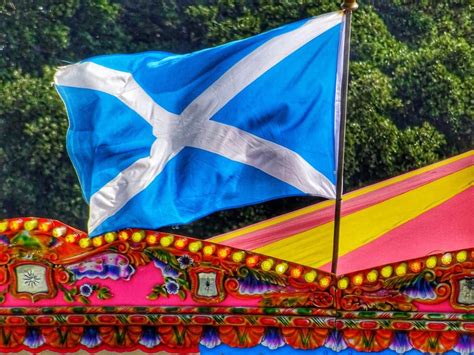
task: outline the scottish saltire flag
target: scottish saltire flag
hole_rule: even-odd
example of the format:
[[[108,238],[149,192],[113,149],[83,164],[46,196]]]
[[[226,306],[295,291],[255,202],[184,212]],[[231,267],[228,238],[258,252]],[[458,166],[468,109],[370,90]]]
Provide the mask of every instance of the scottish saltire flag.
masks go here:
[[[89,232],[91,236],[126,227],[151,228],[186,223],[215,211],[257,203],[276,198],[299,195],[311,195],[334,198],[343,42],[343,12],[335,12],[295,23],[246,39],[184,55],[159,52],[94,57],[59,69],[55,77],[57,89],[65,103],[70,122],[67,138],[67,148],[79,177],[85,198],[90,206]]]

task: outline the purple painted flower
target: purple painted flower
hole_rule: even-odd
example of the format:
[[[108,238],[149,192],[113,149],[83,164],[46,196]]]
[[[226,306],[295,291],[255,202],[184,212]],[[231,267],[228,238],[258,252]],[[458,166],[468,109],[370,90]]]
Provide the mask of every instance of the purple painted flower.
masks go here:
[[[466,334],[461,334],[461,335],[458,342],[454,348],[452,349],[457,352],[461,355],[466,355],[473,354],[474,352],[474,335]]]
[[[7,245],[7,247],[10,243],[10,242],[9,238],[5,235],[0,235],[0,244]]]
[[[267,328],[264,336],[262,341],[262,345],[265,346],[271,350],[275,350],[285,345],[285,341],[283,337],[279,328],[274,327],[270,327],[268,328]]]
[[[192,265],[194,261],[192,258],[185,254],[178,258],[177,260],[179,264],[181,269],[185,269]]]
[[[129,261],[126,256],[114,253],[107,253],[91,257],[84,261],[67,266],[68,270],[72,272],[77,280],[80,280],[84,278],[89,279],[95,279],[95,278],[116,280],[120,279],[129,280],[131,276],[135,273],[135,269],[131,266]]]
[[[202,337],[200,341],[200,344],[210,349],[211,349],[221,344],[221,340],[220,339],[217,331],[215,327],[205,326],[203,330]]]
[[[93,327],[85,327],[85,329],[80,342],[85,346],[89,348],[92,348],[98,346],[101,342],[102,340],[98,332],[97,328]]]
[[[347,346],[343,339],[342,334],[341,332],[337,330],[333,330],[330,334],[324,346],[334,351],[335,352],[339,352],[346,349],[348,347]]]
[[[155,266],[161,270],[162,272],[163,277],[177,278],[179,275],[179,271],[176,269],[168,265],[157,259],[154,259],[153,261]]]
[[[180,287],[178,283],[172,280],[168,280],[165,284],[165,288],[169,295],[170,294],[176,294],[180,291],[179,290]]]
[[[406,332],[395,332],[395,335],[389,347],[392,350],[399,354],[403,354],[407,352],[413,348]]]
[[[257,279],[253,274],[249,273],[244,277],[239,279],[239,292],[242,294],[263,294],[270,291],[275,291],[281,288],[280,286],[274,285],[268,282],[262,281]]]
[[[93,292],[93,287],[89,284],[84,284],[80,286],[79,290],[81,295],[87,297],[91,296]]]
[[[23,344],[33,349],[37,348],[44,344],[45,340],[43,336],[38,328],[36,328],[32,327],[27,329],[27,332]]]
[[[162,269],[162,273],[164,277],[166,277],[177,278],[179,275],[179,271],[176,269],[168,265],[167,265]]]
[[[415,278],[413,282],[405,286],[401,287],[400,291],[405,294],[412,298],[418,299],[431,300],[437,298],[435,291],[434,291],[437,285],[435,281],[428,280],[423,273]]]
[[[152,348],[160,344],[160,339],[155,327],[143,327],[141,339],[140,338],[139,343],[148,348]]]

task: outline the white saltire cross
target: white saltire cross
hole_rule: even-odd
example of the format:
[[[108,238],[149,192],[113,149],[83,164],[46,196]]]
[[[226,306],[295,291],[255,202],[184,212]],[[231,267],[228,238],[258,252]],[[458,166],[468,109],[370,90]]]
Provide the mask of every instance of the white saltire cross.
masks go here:
[[[298,154],[287,148],[244,131],[238,128],[210,120],[216,113],[245,88],[269,69],[319,35],[342,22],[342,12],[336,12],[314,18],[296,29],[273,38],[269,40],[239,61],[188,105],[181,114],[177,115],[166,110],[154,101],[139,85],[130,73],[115,70],[90,62],[80,63],[60,68],[55,77],[55,84],[64,86],[97,90],[114,96],[147,121],[153,128],[153,133],[156,138],[147,157],[139,159],[119,174],[91,196],[90,203],[89,234],[108,218],[116,213],[131,199],[146,188],[163,170],[167,163],[185,147],[199,148],[256,168],[308,194],[334,198],[335,189],[333,184]]]

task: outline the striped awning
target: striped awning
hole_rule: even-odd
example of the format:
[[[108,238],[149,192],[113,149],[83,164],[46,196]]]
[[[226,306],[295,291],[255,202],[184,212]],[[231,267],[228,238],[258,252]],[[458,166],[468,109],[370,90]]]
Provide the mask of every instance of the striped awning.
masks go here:
[[[338,272],[340,274],[445,251],[474,247],[474,150],[466,153],[382,182],[345,194],[342,212]],[[325,201],[320,203],[225,234],[214,237],[212,241],[231,246],[253,251],[294,262],[326,270],[330,268],[333,232],[334,201]]]

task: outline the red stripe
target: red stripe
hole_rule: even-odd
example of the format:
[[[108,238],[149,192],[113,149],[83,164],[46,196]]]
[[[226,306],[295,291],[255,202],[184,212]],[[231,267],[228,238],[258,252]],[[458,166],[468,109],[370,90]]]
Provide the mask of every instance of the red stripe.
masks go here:
[[[328,206],[326,208],[309,213],[278,224],[224,241],[221,244],[248,250],[259,248],[285,238],[317,227],[333,220],[334,212],[334,206]],[[344,202],[341,215],[345,216],[397,196],[421,186],[456,172],[473,164],[474,156],[467,157],[433,170],[431,170],[385,187],[367,193]]]
[[[421,257],[432,254],[470,248],[474,247],[474,220],[473,213],[474,187],[470,187],[452,198],[412,220],[390,231],[373,241],[339,258],[338,273],[342,274],[370,268],[382,265]],[[320,269],[330,270],[330,262]]]

